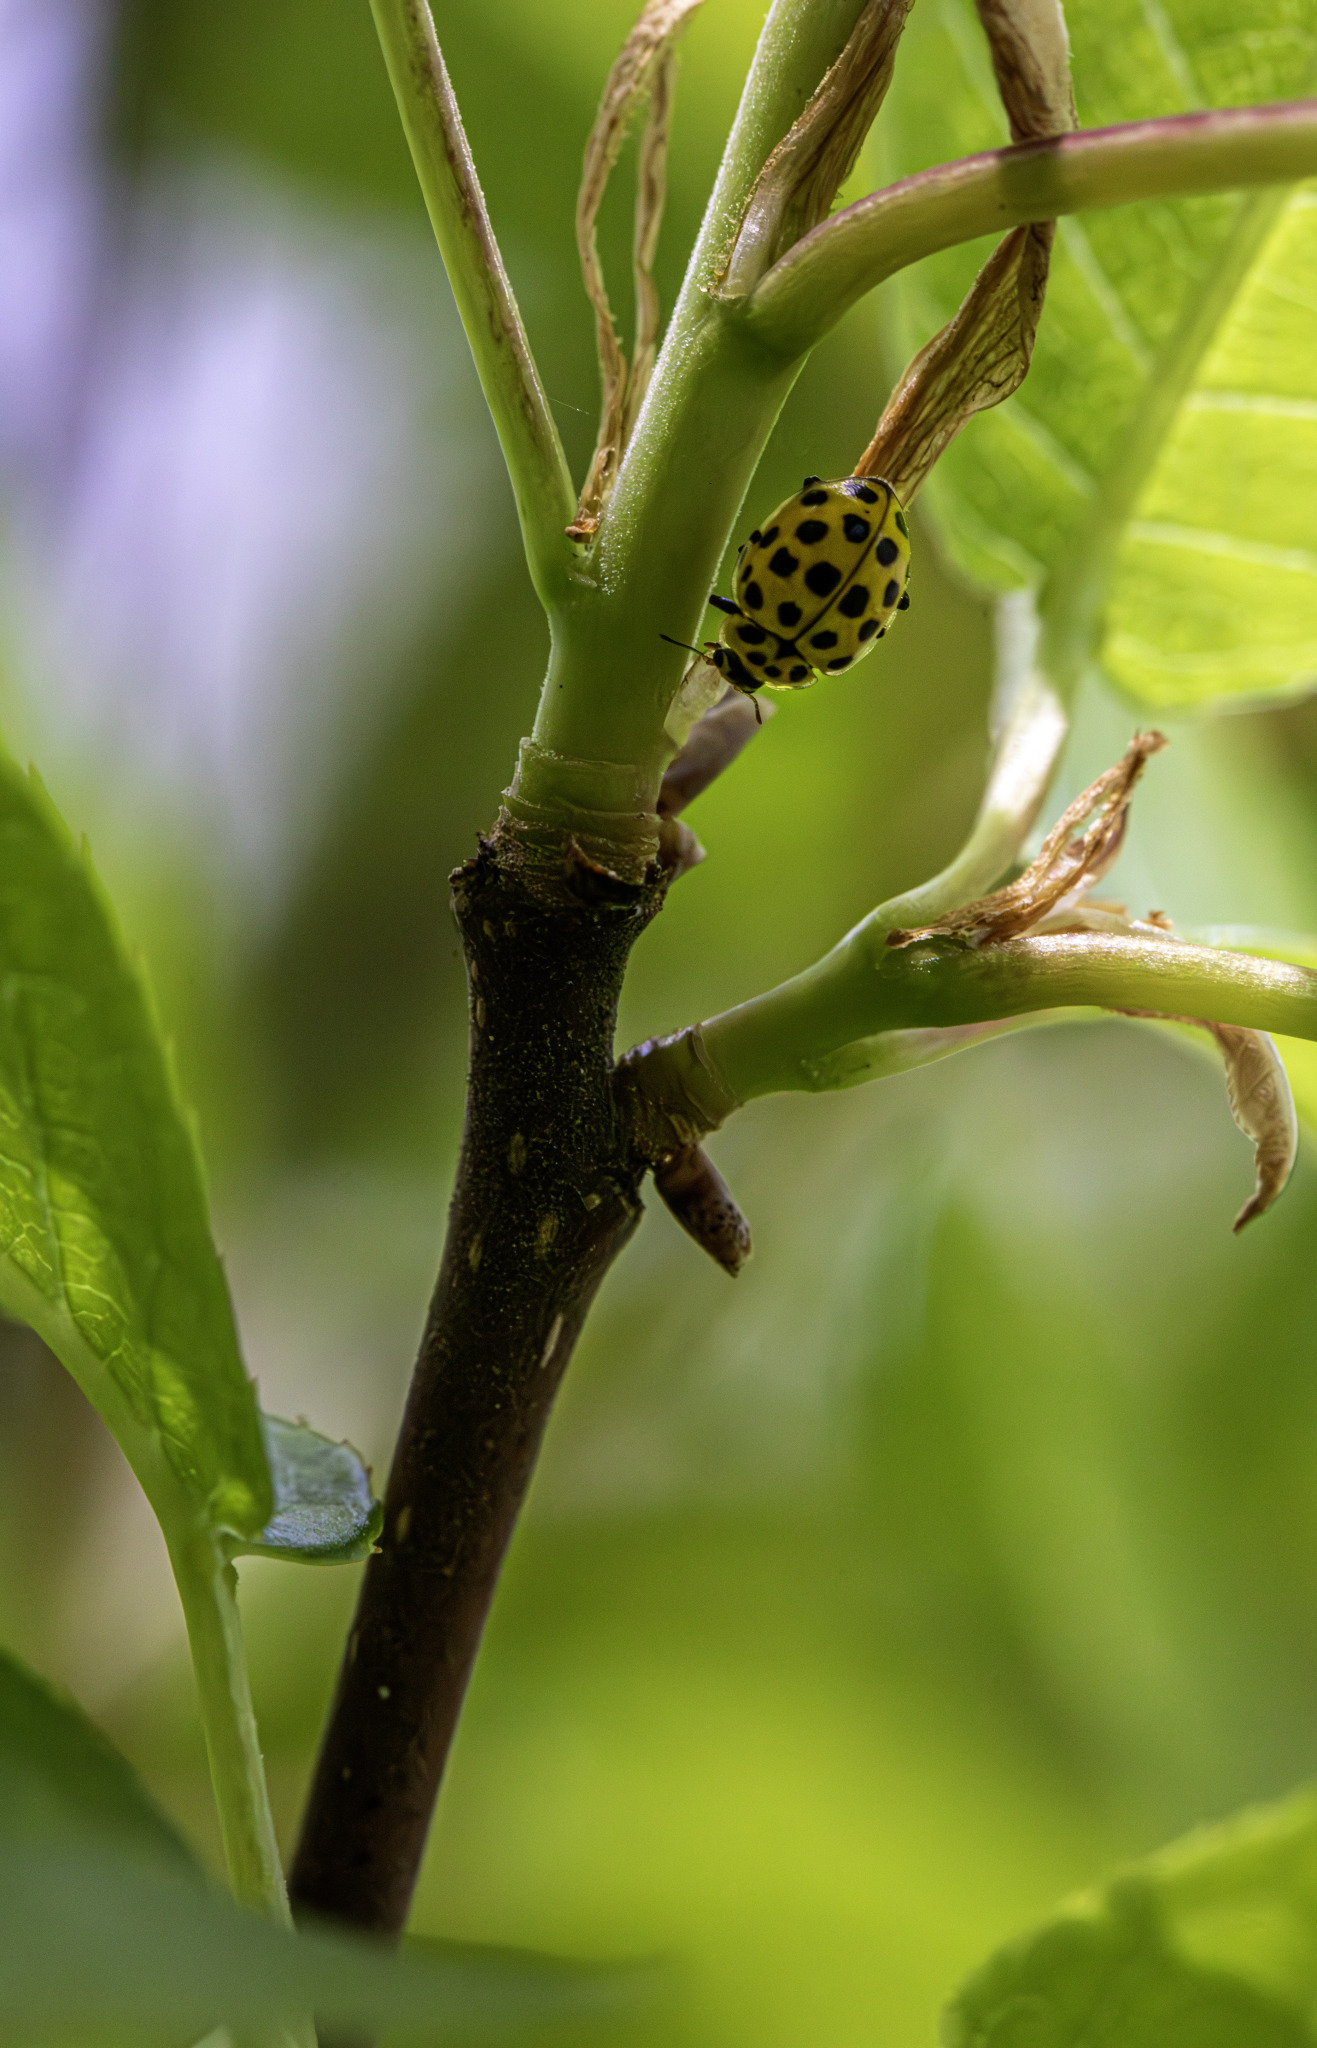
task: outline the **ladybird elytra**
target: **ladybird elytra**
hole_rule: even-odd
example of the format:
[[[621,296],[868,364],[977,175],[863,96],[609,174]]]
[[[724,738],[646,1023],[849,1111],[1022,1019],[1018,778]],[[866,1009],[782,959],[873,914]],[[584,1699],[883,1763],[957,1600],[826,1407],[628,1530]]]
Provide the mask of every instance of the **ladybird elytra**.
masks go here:
[[[705,657],[740,691],[805,687],[820,674],[842,674],[872,650],[898,610],[907,609],[910,539],[904,512],[891,486],[881,478],[855,476],[833,481],[811,477],[762,524],[739,552],[733,600],[715,596],[709,601],[726,616],[717,641],[704,647]]]

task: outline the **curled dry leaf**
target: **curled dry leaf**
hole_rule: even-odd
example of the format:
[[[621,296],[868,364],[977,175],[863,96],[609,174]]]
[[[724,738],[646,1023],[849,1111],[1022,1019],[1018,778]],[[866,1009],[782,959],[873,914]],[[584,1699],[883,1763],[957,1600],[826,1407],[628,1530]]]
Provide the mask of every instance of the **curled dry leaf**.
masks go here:
[[[910,363],[887,405],[873,439],[855,466],[855,473],[887,479],[902,502],[908,505],[938,459],[971,417],[1000,403],[1018,389],[1028,371],[1046,288],[1054,226],[1044,223],[1015,229],[998,246],[955,315]]]
[[[662,779],[657,804],[659,819],[659,862],[672,882],[705,859],[705,849],[678,815],[727,768],[775,709],[771,704],[761,707],[740,693],[732,691],[695,721]]]
[[[769,156],[751,192],[724,276],[725,295],[738,298],[750,292],[776,259],[827,216],[856,161],[865,138],[890,85],[897,47],[912,0],[869,0],[846,46],[785,138]]]
[[[1233,1228],[1236,1233],[1271,1206],[1288,1181],[1297,1154],[1298,1126],[1291,1088],[1281,1056],[1269,1034],[1209,1022],[1205,1026],[1219,1045],[1225,1062],[1228,1097],[1234,1121],[1255,1146],[1255,1189],[1235,1218]]]
[[[915,357],[900,380],[855,473],[883,476],[907,505],[943,452],[973,416],[997,405],[1017,391],[1029,370],[1047,282],[1055,223],[1037,223],[1017,228],[998,245],[955,316]],[[1058,0],[977,0],[1013,142],[1036,141],[1073,131],[1077,127],[1065,23]]]
[[[658,863],[670,883],[706,860],[706,852],[695,833],[677,816],[660,814],[658,837]]]
[[[1059,0],[976,0],[977,10],[990,47],[998,89],[1007,114],[1012,142],[1035,141],[1074,131],[1078,127],[1071,76],[1068,32]]]
[[[955,936],[978,948],[997,944],[1030,931],[1066,900],[1092,886],[1113,863],[1123,840],[1129,803],[1147,760],[1167,743],[1159,732],[1136,735],[1120,762],[1106,771],[1070,805],[1047,836],[1036,859],[1013,883],[922,928],[892,930],[887,945],[899,948],[934,936]]]
[[[666,194],[666,160],[676,38],[703,0],[648,0],[609,75],[586,149],[576,214],[576,237],[586,290],[594,310],[602,391],[600,423],[594,455],[569,536],[584,541],[596,531],[600,512],[652,370],[657,346],[659,308],[652,270]],[[597,221],[607,185],[632,119],[646,97],[650,107],[640,147],[633,253],[638,328],[633,364],[628,368],[607,292],[597,245]]]
[[[752,1243],[748,1224],[725,1181],[699,1144],[668,1155],[654,1166],[654,1185],[675,1219],[733,1278],[751,1255]]]
[[[1280,1054],[1268,1033],[1208,1020],[1149,1011],[1121,1009],[1121,1015],[1184,1025],[1207,1032],[1215,1041],[1224,1059],[1229,1103],[1235,1123],[1253,1144],[1255,1155],[1255,1189],[1234,1220],[1235,1233],[1270,1207],[1286,1186],[1297,1156],[1298,1122],[1288,1077]],[[1061,908],[1032,926],[1034,933],[1073,931],[1111,932],[1158,941],[1177,938],[1169,917],[1155,910],[1142,920],[1130,919],[1123,906],[1087,901]]]

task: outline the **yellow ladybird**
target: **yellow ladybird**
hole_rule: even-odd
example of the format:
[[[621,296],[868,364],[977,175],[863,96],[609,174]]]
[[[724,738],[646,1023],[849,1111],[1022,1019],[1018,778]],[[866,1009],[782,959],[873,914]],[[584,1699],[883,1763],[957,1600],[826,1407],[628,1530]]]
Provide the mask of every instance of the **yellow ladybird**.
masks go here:
[[[734,601],[715,596],[710,601],[728,615],[717,642],[705,648],[706,657],[737,689],[753,693],[763,686],[800,687],[814,681],[815,673],[840,674],[868,653],[898,610],[908,608],[909,533],[903,510],[890,485],[878,478],[855,476],[831,482],[808,477],[801,492],[785,501],[739,553]]]

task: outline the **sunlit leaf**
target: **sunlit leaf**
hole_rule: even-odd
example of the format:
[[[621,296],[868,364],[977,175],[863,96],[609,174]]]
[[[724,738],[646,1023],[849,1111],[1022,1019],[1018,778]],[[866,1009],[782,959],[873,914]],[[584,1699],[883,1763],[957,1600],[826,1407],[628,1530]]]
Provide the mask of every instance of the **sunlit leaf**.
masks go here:
[[[275,1512],[257,1537],[228,1543],[230,1555],[259,1554],[300,1562],[330,1564],[357,1562],[368,1556],[380,1527],[383,1512],[372,1491],[369,1470],[349,1444],[332,1442],[306,1425],[263,1415],[262,1423],[274,1492]]]
[[[1104,667],[1127,692],[1166,707],[1301,689],[1317,681],[1317,196],[1304,190],[1125,207],[1061,222],[1033,368],[1020,395],[973,423],[929,481],[928,502],[958,566],[991,588],[1048,580],[1059,607],[1077,608],[1085,575],[1100,571],[1095,636]],[[1196,107],[1291,97],[1308,90],[1317,53],[1317,21],[1289,0],[1262,0],[1249,10],[1247,33],[1212,0],[1180,0],[1172,7],[1076,0],[1068,7],[1080,120],[1089,127]],[[925,15],[916,10],[888,111],[886,171],[900,173],[1007,140],[982,38],[968,3],[944,0]],[[985,250],[978,244],[923,263],[897,287],[906,353],[950,317]]]
[[[1043,1928],[1000,1952],[964,1988],[946,2016],[943,2037],[949,2048],[1114,2048],[1310,2048],[1317,2036],[1310,2021],[1317,1990],[1317,1796],[1308,1793],[1191,1836],[1062,1908]]]
[[[145,1479],[154,1460],[217,1523],[251,1534],[269,1519],[271,1497],[254,1393],[240,1358],[226,1281],[210,1235],[200,1164],[150,998],[122,941],[85,850],[76,846],[41,786],[0,756],[0,1306],[35,1328],[84,1387]]]

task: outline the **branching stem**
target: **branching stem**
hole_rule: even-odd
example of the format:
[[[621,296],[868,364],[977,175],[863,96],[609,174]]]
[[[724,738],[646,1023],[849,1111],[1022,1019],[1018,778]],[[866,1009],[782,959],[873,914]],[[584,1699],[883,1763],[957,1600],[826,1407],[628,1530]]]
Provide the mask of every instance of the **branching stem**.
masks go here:
[[[775,265],[746,302],[747,322],[766,348],[792,360],[817,343],[860,297],[908,264],[945,248],[1034,221],[1155,198],[1182,197],[1299,180],[1317,172],[1317,99],[1185,115],[1083,132],[992,151],[929,170],[864,198],[816,228]]]
[[[704,1024],[704,1048],[726,1086],[743,1101],[772,1092],[817,1088],[813,1066],[838,1048],[889,1030],[946,1027],[1072,1006],[1148,1011],[1317,1039],[1317,973],[1294,965],[1174,942],[1084,932],[1027,938],[979,949],[948,939],[894,950],[874,945],[875,934],[862,925],[822,961],[791,981]]]

